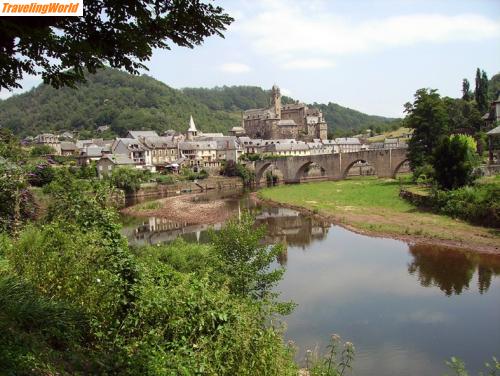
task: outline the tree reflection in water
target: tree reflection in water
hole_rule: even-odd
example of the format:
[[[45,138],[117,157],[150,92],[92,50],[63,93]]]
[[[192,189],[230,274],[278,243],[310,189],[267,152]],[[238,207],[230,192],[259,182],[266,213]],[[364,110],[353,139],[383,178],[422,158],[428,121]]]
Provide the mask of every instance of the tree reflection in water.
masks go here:
[[[408,271],[411,275],[415,275],[422,286],[427,287],[436,286],[448,296],[455,295],[460,295],[464,290],[468,290],[476,269],[478,274],[478,291],[482,294],[488,291],[493,275],[500,275],[500,257],[496,255],[479,254],[435,245],[416,244],[409,246],[409,250],[414,259],[408,266]]]

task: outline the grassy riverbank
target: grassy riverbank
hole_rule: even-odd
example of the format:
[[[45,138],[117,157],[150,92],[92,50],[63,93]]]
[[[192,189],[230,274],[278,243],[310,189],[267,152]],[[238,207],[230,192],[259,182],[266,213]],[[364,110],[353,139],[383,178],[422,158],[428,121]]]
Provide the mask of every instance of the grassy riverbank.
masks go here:
[[[500,237],[497,230],[471,225],[463,221],[454,219],[450,217],[422,211],[399,197],[400,186],[399,181],[370,178],[355,178],[347,180],[322,182],[296,185],[286,185],[265,189],[259,192],[260,198],[282,204],[300,207],[328,217],[346,226],[365,232],[409,239],[429,240],[456,246],[468,247],[479,250],[494,252],[500,252]]]

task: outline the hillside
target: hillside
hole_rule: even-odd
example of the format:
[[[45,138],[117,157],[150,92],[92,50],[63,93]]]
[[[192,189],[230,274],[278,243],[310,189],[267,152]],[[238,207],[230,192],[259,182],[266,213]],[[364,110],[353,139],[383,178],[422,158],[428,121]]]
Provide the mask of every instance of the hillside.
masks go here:
[[[101,136],[124,135],[128,129],[152,129],[161,132],[168,129],[185,130],[191,113],[202,132],[225,132],[234,126],[240,124],[241,111],[251,108],[265,107],[269,105],[269,92],[258,87],[243,86],[221,87],[210,89],[187,88],[180,90],[174,89],[147,75],[135,76],[114,69],[104,69],[93,75],[89,75],[86,83],[78,85],[78,89],[64,88],[58,90],[46,85],[41,85],[25,93],[0,101],[0,125],[11,130],[20,136],[33,135],[43,132],[60,132],[66,130],[78,131],[80,138],[96,135],[96,128],[102,125],[109,125],[111,129]],[[386,128],[391,125],[393,119],[367,115],[332,103],[326,104],[314,104],[323,110],[331,133],[336,135],[376,126]],[[283,97],[283,103],[293,102],[293,98]]]
[[[224,86],[210,89],[202,88],[187,88],[183,89],[184,93],[204,104],[213,110],[234,111],[239,111],[248,109],[265,107],[270,105],[270,95],[268,91],[258,87],[242,86]],[[385,117],[369,115],[330,102],[326,104],[313,103],[312,105],[321,109],[329,126],[329,133],[340,134],[358,132],[364,129],[379,127],[383,129],[389,128],[398,119],[385,118]],[[293,98],[282,96],[282,103],[291,103],[295,102]]]

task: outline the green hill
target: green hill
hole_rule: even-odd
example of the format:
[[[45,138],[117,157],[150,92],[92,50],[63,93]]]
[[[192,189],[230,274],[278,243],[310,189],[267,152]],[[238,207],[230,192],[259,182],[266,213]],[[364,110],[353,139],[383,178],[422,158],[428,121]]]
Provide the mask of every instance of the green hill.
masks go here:
[[[186,130],[190,114],[195,118],[196,123],[203,132],[225,132],[241,122],[241,111],[248,109],[268,106],[270,93],[262,88],[246,86],[219,87],[211,89],[188,88],[180,90],[174,89],[147,75],[135,76],[113,69],[104,69],[93,75],[88,75],[87,82],[78,85],[78,89],[64,88],[58,90],[43,84],[25,93],[0,101],[0,126],[10,129],[20,136],[34,135],[44,132],[60,132],[66,130],[77,131],[81,138],[97,135],[96,128],[102,125],[109,125],[111,129],[102,136],[124,135],[128,129],[152,129],[161,132],[169,129]],[[391,125],[393,119],[367,115],[329,102],[329,105],[315,104],[323,110],[331,133],[338,134],[379,125],[385,128]],[[283,103],[293,102],[293,98],[283,97]]]

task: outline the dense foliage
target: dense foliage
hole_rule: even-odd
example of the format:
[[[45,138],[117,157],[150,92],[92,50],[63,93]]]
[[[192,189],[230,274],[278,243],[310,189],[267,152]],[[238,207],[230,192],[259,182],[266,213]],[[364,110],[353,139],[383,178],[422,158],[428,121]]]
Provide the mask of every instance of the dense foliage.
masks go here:
[[[243,181],[244,184],[248,184],[255,179],[254,172],[249,170],[247,167],[240,163],[234,162],[236,161],[228,160],[223,166],[220,171],[222,175],[229,177],[240,177]]]
[[[433,153],[432,163],[434,170],[434,174],[436,181],[441,188],[449,190],[458,188],[470,184],[474,179],[474,168],[479,164],[479,159],[476,153],[477,146],[475,140],[469,136],[457,134],[449,137],[444,137],[436,147]]]
[[[500,184],[477,184],[449,191],[437,190],[432,193],[432,203],[437,211],[450,216],[468,221],[477,224],[489,227],[500,228]]]
[[[64,130],[70,130],[76,132],[79,138],[87,138],[93,135],[101,137],[124,136],[129,129],[152,129],[161,133],[169,129],[186,131],[190,115],[193,115],[199,129],[206,132],[215,131],[226,131],[239,122],[240,114],[222,111],[215,111],[178,90],[173,89],[147,75],[135,76],[113,69],[101,69],[94,75],[86,75],[87,82],[77,85],[78,90],[67,88],[55,89],[47,85],[41,85],[25,93],[0,101],[0,123],[20,136],[33,135],[45,132],[59,133]],[[110,126],[110,130],[100,134],[96,129],[104,124]]]
[[[102,69],[95,74],[86,76],[87,82],[76,85],[78,90],[67,88],[55,89],[47,85],[41,85],[25,93],[0,101],[0,123],[20,136],[33,135],[45,132],[59,133],[64,130],[70,130],[76,132],[80,138],[101,137],[124,136],[129,129],[152,129],[161,133],[169,129],[184,131],[188,128],[189,115],[193,115],[198,128],[205,132],[226,132],[234,126],[241,124],[241,111],[249,108],[268,107],[270,92],[257,87],[239,86],[210,89],[191,89],[175,90],[147,75],[135,76],[113,69]],[[326,105],[315,104],[323,110],[331,133],[363,129],[376,125],[393,124],[391,119],[367,115],[345,108],[333,103]],[[97,132],[97,128],[103,125],[109,125],[111,129],[102,133]],[[284,98],[285,103],[293,99]]]
[[[437,90],[420,89],[414,94],[415,99],[413,103],[405,103],[405,110],[407,116],[404,121],[408,127],[414,130],[413,135],[409,142],[408,157],[410,161],[410,166],[413,170],[425,164],[430,162],[435,147],[448,132],[448,119],[445,106]]]
[[[88,0],[83,4],[83,17],[5,17],[0,19],[0,88],[12,89],[20,86],[19,82],[25,74],[37,76],[41,75],[44,81],[57,88],[67,85],[71,86],[84,80],[84,69],[94,73],[99,68],[107,64],[113,67],[126,69],[128,72],[137,74],[139,69],[147,69],[143,62],[150,59],[154,48],[169,49],[172,44],[191,48],[202,43],[205,38],[214,35],[222,36],[222,32],[233,20],[221,7],[193,0],[169,2],[138,0],[125,2]]]
[[[284,313],[291,304],[279,304],[269,290],[282,276],[283,270],[270,268],[280,247],[266,247],[261,244],[263,229],[253,230],[253,219],[245,216],[241,222],[233,221],[223,230],[223,235],[215,235],[213,245],[190,244],[180,241],[167,245],[133,249],[121,234],[117,213],[111,205],[113,193],[108,180],[82,179],[74,168],[59,167],[43,191],[49,203],[44,217],[33,223],[20,222],[15,232],[0,231],[0,328],[4,336],[0,344],[0,374],[51,374],[190,375],[194,374],[215,375],[297,375],[297,370],[293,360],[293,350],[283,344],[281,324],[273,319],[276,312]],[[14,166],[26,189],[28,170],[6,161],[3,166]],[[6,207],[1,219],[15,214],[15,208]],[[2,192],[17,192],[18,187],[2,186]],[[11,176],[1,170],[2,182]]]

